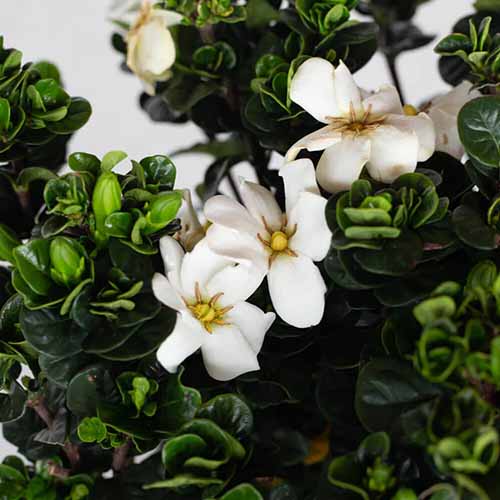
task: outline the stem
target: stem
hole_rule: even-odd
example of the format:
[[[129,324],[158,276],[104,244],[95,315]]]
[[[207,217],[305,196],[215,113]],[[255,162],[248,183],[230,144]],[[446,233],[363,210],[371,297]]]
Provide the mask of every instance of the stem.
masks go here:
[[[24,214],[30,217],[33,217],[33,210],[31,205],[30,194],[28,190],[26,190],[19,186],[16,187],[15,180],[24,167],[24,159],[17,159],[10,162],[12,169],[14,178],[12,179],[13,184],[13,188],[15,191]]]
[[[27,401],[27,406],[33,409],[46,425],[49,430],[52,429],[54,422],[54,418],[45,403],[45,399],[43,395]],[[75,470],[80,462],[80,455],[78,446],[68,441],[64,444],[63,449],[71,465],[71,470]],[[66,469],[63,469],[55,465],[54,467],[52,475],[57,476],[66,474]]]
[[[53,426],[53,417],[46,406],[45,401],[43,397],[39,397],[32,400],[27,401],[27,406],[33,409],[37,414],[44,422],[49,429]]]
[[[114,450],[112,464],[112,468],[115,472],[119,472],[125,468],[128,465],[129,461],[127,457],[128,453],[130,449],[131,443],[129,437],[124,444]]]
[[[68,469],[62,467],[54,463],[49,463],[48,467],[48,471],[50,475],[58,479],[64,480],[68,478],[70,475],[71,471]]]
[[[402,87],[397,70],[396,65],[396,57],[385,54],[386,61],[390,72],[391,78],[398,92],[402,102],[405,103],[405,101]]]
[[[63,449],[71,465],[72,470],[76,469],[80,461],[80,454],[78,445],[75,444],[68,441],[64,445]]]
[[[204,44],[212,44],[216,41],[214,27],[212,24],[206,24],[206,25],[200,28],[199,30],[200,36]]]
[[[16,192],[19,202],[25,214],[31,217],[33,216],[33,211],[31,205],[30,195],[29,191],[22,189],[17,189]]]

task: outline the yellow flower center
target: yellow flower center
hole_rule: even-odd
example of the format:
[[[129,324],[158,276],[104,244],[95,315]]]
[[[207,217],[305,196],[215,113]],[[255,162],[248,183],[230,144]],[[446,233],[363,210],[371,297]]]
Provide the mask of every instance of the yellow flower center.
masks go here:
[[[289,248],[289,241],[296,232],[297,228],[296,224],[291,231],[288,226],[286,215],[284,215],[282,224],[279,230],[275,231],[269,226],[264,216],[262,220],[265,230],[265,235],[257,234],[258,239],[270,253],[269,260],[269,265],[271,265],[275,258],[279,255],[283,253],[294,258],[298,256],[296,252]]]
[[[214,326],[225,326],[230,324],[225,321],[224,317],[234,306],[219,307],[217,304],[223,293],[216,294],[207,300],[203,298],[198,281],[195,285],[195,302],[190,304],[185,300],[187,306],[194,316],[202,325],[208,333],[212,333]]]
[[[210,323],[215,319],[216,315],[216,311],[207,303],[199,303],[194,306],[194,314],[199,321],[206,323]]]
[[[327,117],[330,126],[333,130],[342,134],[343,135],[353,135],[354,137],[371,132],[383,124],[386,115],[372,115],[372,105],[369,105],[362,115],[357,112],[351,101],[349,116],[339,117]]]
[[[416,116],[418,115],[418,111],[413,105],[407,104],[403,107],[404,114],[407,116]]]
[[[277,231],[272,234],[270,242],[270,246],[273,251],[277,252],[281,252],[288,248],[288,236],[282,231]]]

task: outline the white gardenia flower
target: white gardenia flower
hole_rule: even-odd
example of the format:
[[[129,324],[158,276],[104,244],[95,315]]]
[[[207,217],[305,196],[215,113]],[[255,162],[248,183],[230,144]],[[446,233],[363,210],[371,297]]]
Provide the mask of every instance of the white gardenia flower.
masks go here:
[[[314,261],[321,261],[326,255],[330,244],[331,234],[327,226],[324,212],[326,201],[320,194],[316,183],[314,167],[310,160],[302,159],[286,165],[279,171],[284,180],[286,199],[286,214],[282,212],[271,192],[258,184],[245,181],[240,185],[240,193],[245,206],[226,196],[220,195],[209,199],[205,206],[205,215],[213,224],[208,228],[206,240],[212,250],[240,262],[250,262],[261,272],[261,280],[267,274],[270,295],[275,310],[284,321],[298,328],[304,328],[318,324],[321,320],[324,312],[326,285]]]
[[[169,372],[174,373],[184,360],[200,348],[205,366],[210,376],[217,380],[223,381],[232,379],[244,373],[260,369],[257,357],[262,345],[265,335],[275,318],[274,313],[265,313],[255,306],[245,301],[256,289],[260,283],[258,273],[253,273],[250,265],[236,264],[231,260],[213,253],[208,247],[205,240],[200,241],[191,252],[185,253],[180,244],[172,237],[166,236],[160,240],[160,250],[164,261],[166,276],[156,273],[152,281],[153,292],[158,300],[178,312],[175,328],[160,347],[157,353],[158,360]]]
[[[465,151],[459,137],[457,122],[458,114],[463,106],[471,100],[482,95],[477,91],[472,89],[472,83],[464,81],[448,93],[437,97],[430,102],[424,109],[433,121],[436,129],[436,150],[445,152],[460,160],[463,156]]]
[[[154,86],[156,82],[167,80],[171,75],[170,69],[176,61],[176,50],[174,40],[168,28],[181,22],[182,16],[175,12],[154,8],[149,1],[145,0],[142,5],[138,18],[127,35],[127,66],[144,82],[146,91],[150,94],[154,95]]]
[[[367,96],[356,84],[348,68],[341,61],[336,69],[328,60],[313,57],[301,65],[291,81],[290,98],[326,126],[298,141],[287,153],[287,160],[293,160],[302,149],[324,152],[317,166],[317,176],[319,184],[330,193],[348,189],[359,176],[365,164],[373,179],[386,183],[391,183],[402,174],[414,171],[418,161],[425,161],[433,154],[435,147],[435,135],[433,123],[426,114],[421,113],[416,116],[406,116],[403,111],[399,96],[395,88],[391,86],[384,86],[377,92]]]

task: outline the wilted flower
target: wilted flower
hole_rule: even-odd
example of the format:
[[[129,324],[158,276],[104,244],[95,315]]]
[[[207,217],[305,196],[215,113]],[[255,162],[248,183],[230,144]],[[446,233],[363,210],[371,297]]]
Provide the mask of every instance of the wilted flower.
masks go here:
[[[181,22],[182,16],[175,12],[154,8],[149,1],[145,0],[140,11],[138,18],[127,35],[127,66],[144,82],[146,91],[153,96],[155,90],[154,86],[156,82],[167,80],[171,74],[170,69],[176,60],[176,50],[174,40],[168,28]]]
[[[210,376],[218,380],[230,380],[246,372],[259,370],[257,356],[261,348],[265,335],[275,318],[274,313],[265,313],[252,304],[245,302],[259,286],[261,280],[248,264],[235,265],[233,261],[212,252],[204,239],[198,243],[191,252],[185,254],[179,243],[169,235],[160,239],[160,248],[165,266],[166,276],[156,273],[152,281],[153,292],[159,301],[179,312],[175,328],[159,349],[157,355],[159,361],[169,372],[175,372],[180,364],[189,356],[201,348],[204,364]]]
[[[391,183],[402,174],[414,171],[418,161],[425,161],[433,154],[435,147],[435,135],[433,123],[425,113],[407,117],[403,112],[399,96],[393,86],[384,86],[377,92],[365,98],[356,84],[348,68],[341,62],[336,69],[328,60],[312,57],[301,65],[292,79],[289,97],[319,121],[328,125],[300,140],[289,149],[286,159],[293,160],[302,149],[324,152],[317,166],[317,176],[319,184],[330,193],[348,189],[359,176],[365,164],[373,179],[386,183]]]
[[[324,311],[326,286],[319,270],[313,262],[324,259],[330,244],[331,234],[327,226],[324,213],[326,201],[320,194],[316,182],[312,161],[303,159],[286,165],[279,171],[285,182],[286,204],[286,214],[282,212],[271,192],[259,185],[245,181],[239,188],[246,207],[226,196],[215,196],[205,204],[205,215],[213,224],[207,232],[207,242],[213,250],[234,260],[252,262],[262,274],[262,278],[267,274],[270,293],[274,308],[283,320],[296,327],[304,328],[320,323]]]

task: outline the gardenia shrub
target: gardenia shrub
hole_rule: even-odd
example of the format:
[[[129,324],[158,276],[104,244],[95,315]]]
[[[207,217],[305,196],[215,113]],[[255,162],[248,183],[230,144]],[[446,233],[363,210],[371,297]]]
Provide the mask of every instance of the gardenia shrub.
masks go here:
[[[0,464],[0,499],[13,500],[498,500],[500,496],[500,104],[500,1],[476,0],[472,14],[450,27],[450,35],[439,41],[413,23],[414,16],[425,0],[246,0],[167,0],[154,3],[119,2],[112,16],[116,26],[111,42],[123,56],[123,68],[145,84],[139,103],[152,120],[177,124],[193,121],[204,133],[205,141],[176,152],[168,142],[145,158],[134,160],[114,149],[100,158],[87,151],[66,155],[67,140],[88,121],[92,109],[85,99],[71,96],[55,66],[47,61],[28,63],[0,37],[0,416],[4,437],[19,450]],[[441,75],[453,87],[444,96],[429,95],[426,102],[408,102],[403,95],[405,77],[397,72],[398,55],[433,42]],[[201,184],[191,192],[176,184],[175,157],[190,151],[212,157]],[[379,50],[386,60],[393,81],[377,89],[361,89],[355,73]],[[248,179],[237,178],[234,168],[245,161],[252,169]]]

